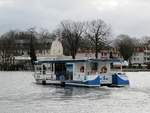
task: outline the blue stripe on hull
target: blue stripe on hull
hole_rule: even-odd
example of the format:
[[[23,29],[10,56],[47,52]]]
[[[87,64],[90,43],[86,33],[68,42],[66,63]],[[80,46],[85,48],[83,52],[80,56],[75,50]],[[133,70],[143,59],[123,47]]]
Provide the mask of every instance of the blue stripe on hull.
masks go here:
[[[94,80],[80,81],[74,81],[76,80],[69,81],[65,81],[65,85],[75,86],[79,86],[92,87],[96,87],[100,86],[100,78],[98,75]]]
[[[86,81],[88,85],[100,85],[100,76],[97,76],[94,80],[90,80]]]
[[[129,85],[129,80],[127,79],[126,80],[120,77],[126,77],[127,78],[127,76],[122,74],[118,74],[114,73],[116,74],[112,75],[112,84],[118,86],[122,86]]]

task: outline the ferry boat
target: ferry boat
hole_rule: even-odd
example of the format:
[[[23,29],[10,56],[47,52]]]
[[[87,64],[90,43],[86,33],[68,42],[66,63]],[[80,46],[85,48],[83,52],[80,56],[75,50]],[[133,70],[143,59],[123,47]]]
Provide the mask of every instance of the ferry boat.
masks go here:
[[[69,86],[88,87],[92,87],[111,86],[125,86],[129,85],[129,81],[127,75],[124,73],[120,71],[118,72],[111,71],[111,66],[113,62],[121,62],[121,60],[113,59],[48,59],[46,60],[41,60],[35,61],[34,65],[35,69],[34,76],[36,83],[45,85],[47,84],[54,85]]]

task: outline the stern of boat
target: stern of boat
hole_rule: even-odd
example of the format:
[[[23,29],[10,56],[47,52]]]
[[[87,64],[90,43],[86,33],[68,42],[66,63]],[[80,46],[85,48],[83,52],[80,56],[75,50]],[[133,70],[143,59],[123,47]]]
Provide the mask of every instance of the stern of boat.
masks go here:
[[[129,85],[129,80],[126,74],[124,73],[114,73],[112,76],[112,86],[125,86]]]

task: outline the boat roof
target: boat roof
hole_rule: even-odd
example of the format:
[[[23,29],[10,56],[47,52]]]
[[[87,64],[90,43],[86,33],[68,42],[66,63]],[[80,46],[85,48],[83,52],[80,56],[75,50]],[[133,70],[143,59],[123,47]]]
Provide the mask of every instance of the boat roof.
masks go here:
[[[53,59],[49,60],[39,60],[34,62],[35,65],[47,63],[75,63],[88,62],[96,62],[94,63],[99,62],[111,63],[116,62],[123,62],[123,60],[119,59],[64,59],[66,60],[62,59],[64,60],[60,59]]]

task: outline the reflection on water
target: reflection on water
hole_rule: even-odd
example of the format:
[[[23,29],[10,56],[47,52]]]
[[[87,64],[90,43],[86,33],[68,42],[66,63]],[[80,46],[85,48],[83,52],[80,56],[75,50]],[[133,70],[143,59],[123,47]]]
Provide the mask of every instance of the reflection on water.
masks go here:
[[[100,111],[103,113],[136,113],[149,113],[150,109],[150,83],[149,85],[150,78],[149,73],[128,73],[130,81],[130,87],[122,88],[111,88],[107,87],[95,88],[90,88],[68,87],[64,87],[54,86],[46,85],[48,86],[39,85],[35,84],[34,80],[32,76],[32,72],[0,72],[0,113],[56,113],[99,113]]]

